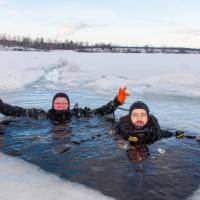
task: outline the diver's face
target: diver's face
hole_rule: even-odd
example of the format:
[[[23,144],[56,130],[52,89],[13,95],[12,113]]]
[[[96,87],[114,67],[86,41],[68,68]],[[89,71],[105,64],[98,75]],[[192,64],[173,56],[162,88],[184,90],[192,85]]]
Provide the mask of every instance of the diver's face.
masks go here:
[[[60,111],[64,110],[68,110],[69,106],[68,100],[64,97],[57,97],[54,102],[54,106],[53,104],[55,110]]]
[[[131,114],[131,120],[134,125],[140,128],[142,128],[146,125],[148,121],[148,117],[147,112],[143,109],[134,109]]]

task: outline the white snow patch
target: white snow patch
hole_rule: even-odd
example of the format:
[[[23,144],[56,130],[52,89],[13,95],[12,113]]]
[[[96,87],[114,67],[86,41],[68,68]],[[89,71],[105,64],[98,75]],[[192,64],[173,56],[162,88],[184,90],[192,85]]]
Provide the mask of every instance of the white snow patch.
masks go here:
[[[0,86],[0,90],[6,90],[19,88],[36,80],[43,76],[53,84],[56,83],[60,83],[68,89],[85,89],[94,91],[101,94],[116,94],[116,89],[120,86],[127,86],[130,92],[155,92],[167,94],[172,94],[186,96],[191,96],[200,97],[200,72],[199,63],[200,55],[174,54],[123,54],[101,53],[79,53],[71,51],[34,52],[12,52],[0,51],[0,71],[1,75]],[[60,63],[64,63],[62,67],[46,74],[46,70],[54,66]],[[49,87],[51,88],[51,83]]]
[[[54,52],[30,52],[0,51],[0,72],[1,76],[0,85],[0,89],[4,91],[11,91],[22,87],[35,81],[41,77],[45,75],[46,71],[47,70],[52,67],[60,65],[65,65],[66,63],[62,57],[62,55],[55,55]],[[55,81],[55,76],[54,78],[50,77]]]
[[[104,195],[101,193],[92,189],[90,189],[80,184],[64,180],[56,176],[46,172],[33,165],[21,160],[8,156],[4,154],[0,153],[0,164],[1,162],[0,169],[1,173],[0,174],[0,199],[3,200],[36,200],[34,199],[41,200],[67,200],[65,199],[74,200],[80,200],[84,199],[89,200],[110,200],[114,199]]]
[[[199,188],[186,200],[200,200],[200,185]]]

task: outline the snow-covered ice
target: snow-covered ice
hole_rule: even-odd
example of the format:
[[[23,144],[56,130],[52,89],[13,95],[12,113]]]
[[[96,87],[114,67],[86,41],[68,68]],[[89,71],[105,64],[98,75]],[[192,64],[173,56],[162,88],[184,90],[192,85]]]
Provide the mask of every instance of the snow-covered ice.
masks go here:
[[[0,187],[1,192],[0,197],[1,200],[33,200],[37,199],[46,200],[78,200],[82,199],[91,200],[114,200],[114,199],[106,196],[97,191],[88,188],[80,184],[75,183],[64,180],[56,176],[43,171],[37,167],[24,161],[5,155],[0,153]]]
[[[200,200],[200,187],[199,185],[199,189],[198,189],[186,200]]]
[[[4,91],[11,91],[29,84],[44,76],[49,69],[53,68],[57,68],[61,67],[66,64],[66,61],[62,59],[63,58],[58,55],[56,56],[52,56],[52,54],[47,52],[30,52],[0,51],[0,72],[1,76],[0,83],[0,89]],[[55,79],[55,77],[52,78]]]
[[[200,55],[158,54],[127,54],[97,53],[93,54],[89,53],[79,53],[71,51],[37,52],[12,52],[0,51],[0,71],[1,75],[0,86],[1,90],[7,91],[22,87],[42,77],[46,77],[47,80],[63,84],[69,89],[86,89],[93,90],[100,94],[114,93],[119,86],[128,85],[130,92],[155,92],[178,95],[200,97],[200,81],[199,77],[200,73],[199,62]],[[48,68],[53,70],[48,72]]]

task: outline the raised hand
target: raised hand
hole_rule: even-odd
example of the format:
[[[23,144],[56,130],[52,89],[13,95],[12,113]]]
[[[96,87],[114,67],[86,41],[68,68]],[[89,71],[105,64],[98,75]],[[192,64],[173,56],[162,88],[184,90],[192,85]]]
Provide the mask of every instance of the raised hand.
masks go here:
[[[119,88],[119,91],[117,95],[117,100],[120,102],[118,103],[124,104],[127,96],[129,96],[129,94],[126,90],[126,87],[122,88]]]

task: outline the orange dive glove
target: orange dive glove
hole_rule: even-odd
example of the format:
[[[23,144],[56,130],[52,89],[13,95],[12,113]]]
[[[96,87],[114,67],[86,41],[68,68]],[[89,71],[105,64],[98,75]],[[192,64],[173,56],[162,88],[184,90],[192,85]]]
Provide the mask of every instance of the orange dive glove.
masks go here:
[[[120,88],[118,93],[117,96],[117,100],[120,102],[118,103],[124,104],[127,96],[129,96],[129,94],[126,90],[126,87],[122,88]]]

